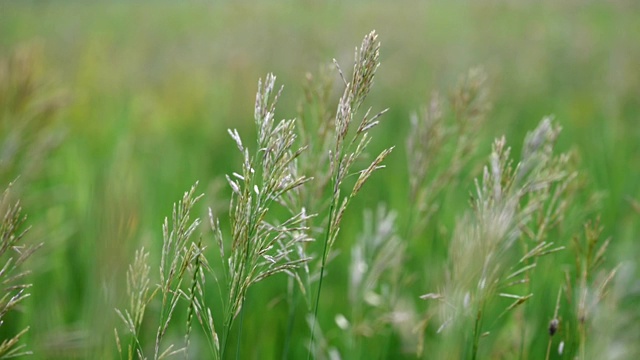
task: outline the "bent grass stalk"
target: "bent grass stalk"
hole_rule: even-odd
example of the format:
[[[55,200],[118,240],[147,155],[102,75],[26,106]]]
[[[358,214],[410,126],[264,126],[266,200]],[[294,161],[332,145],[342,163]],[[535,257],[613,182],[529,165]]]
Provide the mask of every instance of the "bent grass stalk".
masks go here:
[[[358,177],[348,196],[341,197],[341,189],[345,178],[350,175],[351,170],[356,161],[360,159],[371,139],[367,132],[379,123],[378,118],[387,111],[385,110],[369,118],[370,108],[364,115],[353,135],[349,136],[352,122],[371,89],[376,71],[379,66],[379,49],[380,45],[376,33],[373,31],[364,37],[360,48],[356,48],[355,59],[351,81],[346,80],[340,67],[336,64],[341,77],[345,85],[345,89],[339,102],[334,121],[335,127],[334,147],[329,155],[332,192],[328,218],[325,228],[318,286],[314,303],[308,358],[311,358],[314,348],[314,341],[320,298],[327,259],[339,232],[341,222],[346,209],[351,201],[374,171],[384,167],[381,163],[392,152],[392,147],[382,151],[368,167],[358,172]]]

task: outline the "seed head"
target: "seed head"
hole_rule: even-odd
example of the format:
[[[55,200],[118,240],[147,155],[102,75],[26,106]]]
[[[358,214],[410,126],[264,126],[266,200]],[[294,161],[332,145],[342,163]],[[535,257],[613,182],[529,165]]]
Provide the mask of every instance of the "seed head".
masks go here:
[[[559,324],[559,320],[556,318],[555,318],[550,321],[548,329],[550,336],[552,336],[557,332]]]

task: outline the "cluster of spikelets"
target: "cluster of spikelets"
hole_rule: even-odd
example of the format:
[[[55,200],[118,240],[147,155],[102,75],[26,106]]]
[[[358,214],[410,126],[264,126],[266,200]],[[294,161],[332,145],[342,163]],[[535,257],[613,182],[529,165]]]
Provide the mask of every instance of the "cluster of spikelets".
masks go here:
[[[227,217],[221,219],[209,208],[208,231],[203,231],[196,207],[201,198],[195,184],[173,208],[172,217],[165,219],[161,254],[153,254],[140,247],[127,271],[127,304],[115,310],[124,325],[114,330],[120,358],[201,357],[206,351],[200,343],[194,344],[194,331],[207,340],[210,358],[228,358],[230,338],[241,338],[243,314],[250,287],[274,275],[285,274],[288,282],[286,298],[292,324],[300,301],[305,305],[309,329],[306,346],[310,358],[362,358],[364,345],[388,355],[390,338],[398,339],[403,353],[432,358],[522,357],[539,344],[540,334],[545,334],[546,359],[557,353],[588,357],[632,356],[634,327],[614,309],[628,294],[613,280],[624,268],[605,269],[604,260],[609,240],[602,241],[599,221],[586,222],[583,235],[567,236],[575,219],[584,219],[576,213],[576,195],[581,185],[571,154],[557,154],[554,148],[561,129],[547,117],[526,137],[517,162],[504,137],[497,139],[471,194],[470,209],[459,215],[451,232],[444,231],[448,249],[442,277],[425,285],[415,281],[421,277],[406,272],[405,262],[413,256],[431,256],[407,251],[438,228],[434,220],[446,193],[462,188],[481,150],[476,134],[485,123],[489,108],[485,74],[476,68],[464,77],[448,99],[435,92],[425,109],[411,117],[411,130],[406,143],[410,201],[404,231],[398,229],[398,213],[384,205],[365,211],[362,231],[351,243],[346,312],[328,315],[321,307],[322,286],[348,206],[393,149],[389,147],[367,161],[371,134],[384,112],[361,111],[379,66],[379,41],[372,31],[356,50],[352,75],[347,78],[336,62],[316,77],[309,75],[298,119],[276,121],[275,112],[280,91],[272,74],[259,82],[254,114],[257,136],[255,148],[244,143],[237,129],[228,131],[242,157],[241,169],[226,178],[232,194]],[[1,202],[0,276],[3,292],[0,301],[0,324],[29,294],[23,264],[40,245],[24,245],[20,205],[5,192]],[[575,254],[575,264],[562,268],[562,281],[543,286],[535,279],[546,279],[542,269],[568,250]],[[25,88],[2,98],[12,100],[1,104],[9,115],[24,110],[21,94],[30,94],[30,81],[17,80],[19,84],[0,89],[5,95],[10,89]],[[21,329],[0,344],[1,356],[16,356],[29,353],[20,342],[28,328]],[[23,149],[41,152],[55,144],[55,137],[18,143]],[[332,103],[333,80],[328,71],[336,69],[345,87],[336,107]],[[15,135],[2,140],[2,154],[32,132],[14,126]],[[549,315],[547,319],[530,320],[527,309],[537,297]],[[335,318],[335,329],[330,333],[321,327],[319,318]],[[45,108],[20,115],[47,120]],[[292,335],[288,326],[284,352],[286,358]],[[7,64],[0,66],[0,81],[9,75]],[[217,287],[219,299],[211,300],[211,282]],[[30,169],[9,169],[1,174],[25,172]],[[3,167],[25,162],[2,160]],[[419,297],[406,288],[425,289]],[[219,249],[214,257],[208,251],[212,244]],[[176,339],[175,328],[182,326],[184,330]]]
[[[42,244],[36,245],[25,243],[24,237],[28,229],[21,229],[26,217],[22,213],[20,202],[12,199],[9,186],[0,198],[0,213],[2,217],[0,225],[0,279],[1,288],[0,305],[0,326],[4,324],[8,315],[18,309],[23,301],[30,296],[29,290],[31,286],[26,279],[30,271],[25,269],[23,265]],[[0,344],[0,357],[7,358],[30,354],[24,343],[20,344],[21,338],[28,332],[29,328],[20,329],[10,337],[2,340]]]
[[[299,284],[313,312],[310,334],[314,333],[324,270],[339,232],[341,222],[348,205],[374,171],[382,167],[382,162],[392,149],[385,150],[362,170],[353,171],[371,141],[369,130],[376,126],[381,113],[371,116],[368,110],[355,128],[355,118],[369,91],[378,65],[379,45],[376,33],[370,33],[364,40],[357,52],[351,82],[343,78],[346,87],[327,135],[330,149],[324,164],[315,164],[327,179],[330,195],[328,209],[323,209],[324,204],[315,204],[302,187],[313,179],[299,171],[298,162],[308,145],[297,147],[296,120],[275,121],[275,106],[280,92],[275,92],[275,77],[271,74],[258,84],[254,117],[258,135],[256,148],[252,154],[235,129],[229,132],[243,158],[242,171],[226,177],[233,193],[229,210],[230,233],[225,235],[219,222],[210,209],[210,223],[224,265],[223,277],[216,277],[224,302],[223,319],[216,321],[204,300],[204,283],[211,270],[205,257],[202,236],[192,241],[200,219],[190,220],[190,212],[201,196],[195,196],[195,185],[174,208],[172,228],[165,222],[163,248],[160,267],[160,284],[150,292],[148,256],[141,248],[128,272],[130,308],[118,311],[128,330],[130,339],[125,348],[116,330],[118,349],[123,357],[148,357],[139,332],[147,306],[156,296],[161,298],[161,314],[152,358],[162,358],[179,353],[187,354],[194,317],[205,329],[214,358],[221,358],[225,356],[231,329],[242,311],[248,290],[253,284],[278,273],[286,273]],[[180,300],[186,301],[188,309],[188,322],[183,346],[162,345],[168,326]],[[326,228],[322,235],[322,252],[317,258],[317,270],[311,271],[308,263],[315,258],[307,254],[309,242],[316,241],[317,235],[309,225],[313,218],[321,215]],[[345,179],[353,174],[358,177],[346,196],[342,195]],[[283,220],[272,219],[272,212],[290,214]],[[310,296],[317,281],[315,302]],[[311,334],[310,346],[315,349],[315,342]],[[307,211],[307,201],[314,212]]]
[[[179,353],[189,356],[191,327],[197,322],[205,332],[213,358],[226,358],[233,324],[241,331],[243,306],[251,286],[275,274],[285,273],[289,280],[287,299],[293,317],[298,300],[304,299],[308,310],[309,338],[308,355],[317,358],[359,357],[368,338],[398,336],[405,352],[447,358],[472,358],[521,354],[533,346],[534,330],[522,320],[526,307],[541,287],[531,282],[542,259],[572,249],[576,254],[575,270],[565,270],[565,282],[556,284],[545,333],[549,333],[546,350],[549,359],[554,342],[559,353],[571,351],[585,359],[592,312],[603,298],[616,270],[594,279],[593,274],[599,271],[609,241],[599,245],[599,225],[587,225],[584,245],[577,236],[573,246],[551,236],[561,236],[580,184],[570,154],[555,154],[554,146],[561,129],[547,117],[526,137],[519,160],[515,164],[504,137],[497,139],[471,197],[471,208],[459,217],[451,234],[445,274],[434,290],[419,297],[427,302],[418,302],[402,287],[413,282],[403,269],[408,243],[424,237],[443,193],[459,186],[480,148],[475,135],[485,122],[489,107],[484,73],[474,68],[447,99],[435,93],[425,109],[411,118],[411,132],[407,140],[410,206],[405,235],[397,231],[397,213],[383,206],[365,213],[363,232],[352,242],[348,298],[350,313],[334,314],[336,328],[344,334],[330,339],[319,326],[320,306],[322,284],[347,206],[394,148],[386,149],[358,171],[372,137],[368,134],[385,111],[370,116],[371,108],[358,120],[358,114],[370,90],[379,62],[379,44],[375,33],[370,33],[356,51],[356,60],[350,80],[334,62],[345,88],[334,113],[330,110],[332,81],[324,70],[317,79],[309,75],[299,120],[275,121],[275,106],[281,90],[275,92],[275,76],[269,75],[259,83],[255,109],[257,144],[252,152],[235,129],[229,132],[243,158],[241,171],[226,177],[232,192],[228,232],[209,209],[210,224],[222,263],[222,274],[215,274],[204,255],[209,239],[207,234],[196,234],[200,221],[189,216],[199,197],[194,186],[174,208],[171,226],[165,221],[159,284],[151,286],[148,252],[139,249],[128,273],[129,308],[117,311],[125,324],[129,341],[125,344],[116,330],[120,357],[163,358]],[[161,302],[154,348],[143,344],[142,323],[151,301]],[[170,322],[180,305],[188,308],[183,344],[179,347],[165,339]],[[221,319],[214,318],[205,297],[205,280],[212,278],[217,282],[223,310]],[[521,326],[520,330],[506,329],[508,323]],[[553,338],[563,328],[561,341]]]

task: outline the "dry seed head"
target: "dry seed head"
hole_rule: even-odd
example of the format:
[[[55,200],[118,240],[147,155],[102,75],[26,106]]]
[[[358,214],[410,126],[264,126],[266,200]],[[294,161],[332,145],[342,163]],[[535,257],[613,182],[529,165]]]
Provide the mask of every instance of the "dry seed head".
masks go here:
[[[559,325],[559,320],[556,318],[555,318],[550,321],[548,329],[550,336],[552,336],[557,332]]]

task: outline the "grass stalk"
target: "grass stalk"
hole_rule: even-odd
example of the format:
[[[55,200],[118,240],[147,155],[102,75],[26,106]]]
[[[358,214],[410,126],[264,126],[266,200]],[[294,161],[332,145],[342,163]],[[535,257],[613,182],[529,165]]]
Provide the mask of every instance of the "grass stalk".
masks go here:
[[[478,355],[479,340],[481,335],[482,322],[483,314],[483,309],[480,307],[475,318],[473,333],[472,336],[473,339],[472,344],[472,348],[471,359],[476,360]]]
[[[552,345],[552,339],[558,330],[559,324],[558,314],[560,306],[560,301],[562,293],[562,288],[560,288],[558,292],[556,304],[553,317],[549,324],[549,328],[548,329],[549,333],[549,337],[548,342],[545,358],[545,360],[548,360],[549,358]]]
[[[24,264],[43,244],[26,244],[24,238],[31,227],[23,228],[26,217],[22,212],[20,201],[14,201],[11,197],[11,190],[12,184],[8,184],[0,199],[0,325],[3,325],[11,315],[18,312],[26,299],[30,297],[30,289],[32,285],[25,280],[31,271],[24,268]],[[22,342],[30,328],[28,325],[14,333],[7,331],[3,332],[0,347],[0,358],[7,358],[23,356],[32,354]]]
[[[320,297],[324,275],[325,268],[327,259],[329,239],[331,231],[331,224],[333,223],[334,209],[335,202],[332,200],[329,210],[329,219],[326,225],[325,236],[323,242],[323,246],[322,257],[320,265],[320,276],[318,282],[318,286],[314,302],[313,317],[311,328],[311,332],[310,336],[309,345],[308,359],[310,359],[313,352],[312,350],[314,346],[315,334],[316,323],[319,310]]]
[[[222,259],[225,263],[225,281],[228,293],[225,302],[223,336],[221,354],[223,358],[227,352],[230,334],[237,316],[240,315],[238,342],[242,336],[242,322],[248,289],[254,284],[278,273],[286,273],[294,276],[296,270],[310,259],[296,251],[301,244],[311,241],[306,223],[314,215],[308,215],[305,209],[296,207],[297,189],[311,179],[298,174],[297,159],[307,147],[294,148],[296,141],[296,129],[294,120],[274,121],[275,106],[281,90],[274,94],[275,76],[269,73],[264,82],[260,81],[256,98],[254,118],[258,133],[256,154],[252,156],[242,142],[237,130],[228,131],[243,156],[242,172],[227,176],[227,180],[232,190],[232,200],[230,204],[231,242],[231,252],[225,252],[224,240],[218,221],[211,221]],[[282,222],[271,223],[269,218],[271,207],[279,206],[290,212],[291,216]],[[235,355],[239,356],[239,346]]]
[[[340,223],[351,200],[357,194],[373,172],[383,167],[382,162],[391,153],[392,148],[384,150],[378,155],[368,167],[356,173],[351,173],[352,166],[362,157],[367,146],[371,141],[368,132],[379,123],[378,119],[386,110],[370,117],[370,109],[366,112],[354,133],[351,129],[353,121],[371,88],[376,71],[379,66],[379,44],[375,30],[364,37],[360,48],[356,48],[355,59],[351,81],[347,81],[340,67],[335,63],[345,86],[343,94],[339,102],[335,117],[334,148],[329,155],[330,163],[330,174],[332,192],[325,231],[323,235],[322,254],[320,262],[318,285],[313,307],[313,311],[308,358],[311,358],[314,348],[315,332],[324,275],[329,254],[340,230]],[[351,175],[359,175],[348,196],[342,197],[341,190],[344,179]]]

